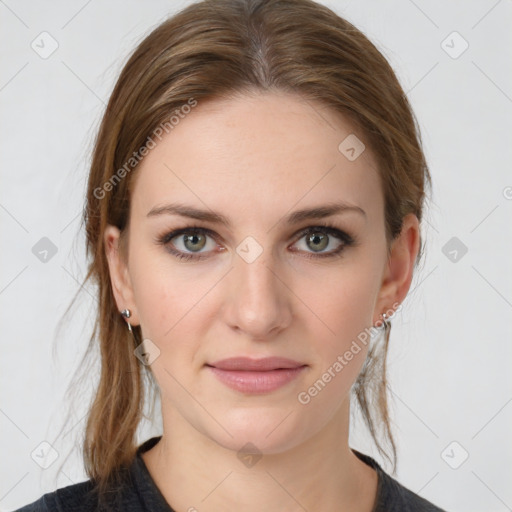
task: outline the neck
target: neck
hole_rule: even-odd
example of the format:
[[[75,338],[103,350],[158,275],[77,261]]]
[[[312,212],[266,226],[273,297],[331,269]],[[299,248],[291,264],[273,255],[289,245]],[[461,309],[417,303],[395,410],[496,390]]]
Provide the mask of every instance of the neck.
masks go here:
[[[377,475],[374,469],[364,463],[349,449],[348,440],[349,403],[347,399],[326,427],[305,442],[285,451],[277,453],[265,453],[259,458],[245,458],[243,462],[232,449],[227,449],[194,428],[177,411],[162,409],[164,421],[164,434],[159,442],[142,456],[150,474],[166,500],[176,510],[195,510],[203,512],[213,512],[238,509],[250,512],[265,510],[269,512],[284,512],[301,510],[344,511],[372,512],[377,488]]]

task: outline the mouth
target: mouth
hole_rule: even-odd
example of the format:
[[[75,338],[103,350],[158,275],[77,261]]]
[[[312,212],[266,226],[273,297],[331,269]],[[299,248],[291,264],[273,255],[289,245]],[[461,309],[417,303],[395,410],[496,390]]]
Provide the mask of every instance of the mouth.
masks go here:
[[[262,394],[274,391],[286,385],[299,376],[309,366],[290,359],[274,357],[261,359],[254,359],[242,357],[226,359],[210,364],[205,365],[215,376],[223,384],[236,391],[247,394]]]
[[[304,366],[308,366],[303,363],[298,362],[294,360],[282,357],[271,357],[259,359],[254,359],[247,357],[235,357],[217,361],[206,365],[221,370],[236,371],[269,371],[283,369],[295,369]]]

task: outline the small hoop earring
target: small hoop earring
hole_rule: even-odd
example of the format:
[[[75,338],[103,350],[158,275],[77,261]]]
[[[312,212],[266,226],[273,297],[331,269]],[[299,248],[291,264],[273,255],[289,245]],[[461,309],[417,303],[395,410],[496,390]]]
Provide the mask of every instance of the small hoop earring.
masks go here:
[[[127,319],[131,317],[131,311],[128,309],[124,309],[121,311],[121,315],[125,318]],[[129,332],[133,334],[131,325],[127,320],[127,324]]]

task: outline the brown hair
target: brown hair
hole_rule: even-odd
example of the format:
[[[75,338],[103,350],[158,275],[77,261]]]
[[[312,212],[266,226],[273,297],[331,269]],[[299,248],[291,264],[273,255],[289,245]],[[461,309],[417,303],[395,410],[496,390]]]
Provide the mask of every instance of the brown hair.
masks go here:
[[[83,450],[86,473],[96,482],[101,493],[120,471],[132,462],[136,449],[136,430],[142,418],[147,388],[145,382],[155,385],[151,371],[135,357],[133,351],[142,338],[139,326],[134,328],[135,343],[117,307],[112,290],[103,237],[106,224],[116,225],[122,232],[122,250],[126,252],[130,201],[137,161],[128,164],[133,154],[148,144],[148,137],[161,125],[168,126],[170,116],[184,105],[256,91],[286,91],[320,103],[346,117],[361,132],[363,140],[376,157],[385,200],[385,222],[388,247],[401,230],[403,218],[413,212],[421,222],[426,183],[432,184],[421,144],[420,130],[407,98],[387,60],[361,31],[326,7],[311,0],[205,0],[190,5],[162,23],[139,44],[123,68],[111,96],[95,141],[83,219],[87,238],[88,271],[84,281],[93,280],[98,288],[98,307],[96,321],[89,343],[88,352],[99,341],[101,372],[94,399],[88,414]],[[396,466],[396,453],[388,413],[385,364],[389,337],[382,347],[371,351],[353,389],[365,421],[380,453],[391,460],[379,440],[378,427],[384,429],[385,438],[392,448],[394,473]],[[423,252],[421,241],[416,264]]]

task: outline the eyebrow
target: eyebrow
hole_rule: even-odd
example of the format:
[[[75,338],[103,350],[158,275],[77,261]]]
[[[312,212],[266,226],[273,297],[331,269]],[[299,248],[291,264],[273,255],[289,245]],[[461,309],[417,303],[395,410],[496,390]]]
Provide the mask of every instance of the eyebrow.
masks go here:
[[[222,214],[209,210],[200,209],[180,203],[171,203],[160,206],[156,206],[148,212],[147,217],[153,217],[163,215],[175,215],[213,223],[225,225],[227,227],[231,227],[231,223],[229,219]],[[366,218],[366,212],[358,206],[342,202],[331,202],[326,204],[310,208],[298,210],[288,215],[284,218],[284,222],[289,225],[293,225],[309,219],[319,219],[348,212],[355,212],[361,214]]]

